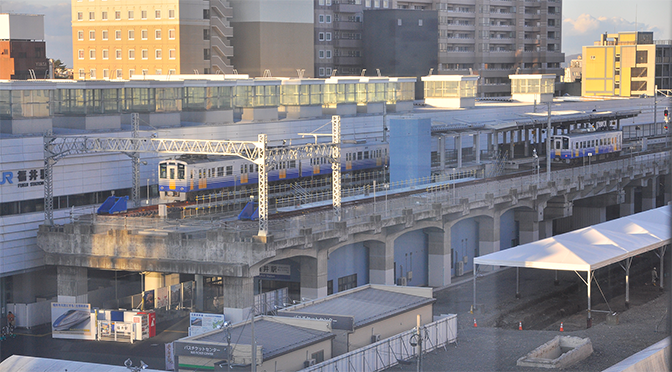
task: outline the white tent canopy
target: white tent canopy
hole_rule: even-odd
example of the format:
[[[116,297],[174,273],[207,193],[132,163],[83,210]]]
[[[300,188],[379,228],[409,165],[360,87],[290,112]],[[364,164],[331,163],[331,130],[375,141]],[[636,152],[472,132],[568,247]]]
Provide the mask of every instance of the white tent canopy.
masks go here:
[[[618,262],[625,261],[626,281],[626,306],[629,302],[629,270],[634,256],[659,248],[661,261],[660,274],[663,278],[663,258],[666,246],[670,244],[671,232],[670,226],[672,209],[669,205],[570,232],[475,258],[473,307],[476,308],[476,281],[477,265],[487,265],[530,268],[582,272],[586,272],[586,279],[581,278],[587,286],[588,293],[588,328],[591,324],[591,284],[594,278],[593,271]],[[519,296],[518,283],[519,274],[517,272],[516,295]]]
[[[582,271],[592,271],[666,245],[670,243],[670,223],[672,211],[670,206],[665,206],[570,232],[475,258],[474,263],[478,265],[489,265],[557,270]]]

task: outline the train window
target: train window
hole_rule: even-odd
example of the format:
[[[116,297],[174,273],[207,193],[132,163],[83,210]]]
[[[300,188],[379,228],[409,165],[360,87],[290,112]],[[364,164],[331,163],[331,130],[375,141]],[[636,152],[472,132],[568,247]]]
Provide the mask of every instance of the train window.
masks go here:
[[[211,176],[211,169],[207,169],[207,178],[210,178]]]
[[[183,164],[178,164],[178,179],[180,180],[184,180],[185,178],[185,165]]]
[[[175,168],[170,168],[169,171],[169,178],[171,179],[175,179]]]
[[[566,150],[570,149],[569,144],[569,138],[563,137],[563,144],[562,148]]]
[[[241,164],[240,169],[240,174],[246,173],[245,170],[245,165],[243,164]]]
[[[369,159],[369,151],[364,151],[364,159]]]
[[[213,169],[212,167],[211,172],[212,177],[215,177],[216,173],[216,169],[214,167]]]
[[[290,163],[290,167],[292,168],[296,168],[296,162],[295,160],[291,160]]]
[[[226,169],[226,175],[232,175],[233,171],[232,169],[233,167],[231,166],[227,166]]]
[[[217,170],[217,176],[220,177],[224,176],[224,167],[218,167]]]
[[[202,169],[199,169],[198,177],[199,179],[203,178],[202,172],[203,173]]]
[[[363,153],[362,152],[358,152],[357,155],[357,160],[362,160],[363,156]]]
[[[161,164],[159,166],[160,169],[159,176],[161,179],[165,179],[167,176],[167,167],[165,163]]]

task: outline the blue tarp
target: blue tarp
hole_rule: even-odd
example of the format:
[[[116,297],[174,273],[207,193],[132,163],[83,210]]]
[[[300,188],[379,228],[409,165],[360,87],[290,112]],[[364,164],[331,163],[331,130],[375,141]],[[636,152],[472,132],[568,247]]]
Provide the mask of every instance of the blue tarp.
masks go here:
[[[258,210],[257,205],[253,201],[249,201],[245,206],[241,212],[239,213],[238,218],[240,220],[258,220]]]
[[[100,214],[112,214],[119,213],[127,211],[127,206],[128,196],[121,197],[109,196],[102,205],[98,208],[97,213]]]

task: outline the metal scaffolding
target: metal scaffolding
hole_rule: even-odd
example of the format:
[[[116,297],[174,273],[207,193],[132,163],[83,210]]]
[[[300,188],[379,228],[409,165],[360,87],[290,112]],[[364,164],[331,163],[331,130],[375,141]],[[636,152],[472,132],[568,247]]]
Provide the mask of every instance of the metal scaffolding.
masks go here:
[[[44,196],[45,223],[53,227],[53,166],[62,158],[69,155],[85,154],[101,152],[118,152],[126,154],[131,157],[133,165],[133,200],[139,199],[139,153],[197,154],[204,155],[238,156],[259,165],[259,236],[268,236],[268,174],[269,164],[285,161],[317,157],[329,157],[332,161],[333,206],[338,220],[340,220],[341,197],[340,188],[340,116],[332,116],[332,142],[326,143],[267,148],[267,134],[259,134],[257,141],[200,140],[196,139],[179,139],[139,138],[135,129],[132,138],[91,137],[87,136],[56,136],[49,132],[44,135],[44,173],[45,177]]]

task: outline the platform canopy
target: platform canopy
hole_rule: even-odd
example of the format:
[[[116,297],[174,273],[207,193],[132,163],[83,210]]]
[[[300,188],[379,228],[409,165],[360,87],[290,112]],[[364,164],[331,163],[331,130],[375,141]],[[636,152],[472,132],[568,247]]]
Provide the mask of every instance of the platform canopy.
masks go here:
[[[474,258],[474,263],[478,265],[489,265],[572,271],[592,271],[666,245],[670,243],[670,225],[672,209],[669,205],[659,208],[635,214],[552,237]]]

